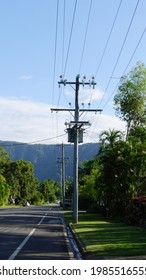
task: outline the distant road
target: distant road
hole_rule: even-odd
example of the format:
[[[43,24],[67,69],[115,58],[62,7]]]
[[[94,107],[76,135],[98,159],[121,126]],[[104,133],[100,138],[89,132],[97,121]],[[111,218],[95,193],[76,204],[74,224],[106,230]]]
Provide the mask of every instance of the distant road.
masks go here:
[[[64,228],[60,217],[58,213],[57,207],[43,206],[45,207],[28,207],[12,209],[4,209],[0,208],[0,260],[14,260],[12,259],[19,260],[65,260],[69,259],[68,250],[66,240],[64,233]]]

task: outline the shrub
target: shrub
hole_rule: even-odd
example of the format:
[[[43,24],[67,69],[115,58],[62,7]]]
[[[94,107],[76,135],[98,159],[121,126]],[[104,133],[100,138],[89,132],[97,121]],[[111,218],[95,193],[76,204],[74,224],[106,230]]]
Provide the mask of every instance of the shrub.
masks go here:
[[[126,220],[129,224],[134,225],[139,225],[143,223],[146,219],[146,197],[140,197],[138,198],[132,199],[129,203],[126,209]]]

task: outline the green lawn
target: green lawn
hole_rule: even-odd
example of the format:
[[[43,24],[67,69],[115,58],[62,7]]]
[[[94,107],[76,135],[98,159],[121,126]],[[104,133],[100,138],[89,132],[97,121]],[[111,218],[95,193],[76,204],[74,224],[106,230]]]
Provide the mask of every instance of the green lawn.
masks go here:
[[[78,224],[72,224],[71,221],[72,217],[71,214],[65,214],[65,218],[69,223],[83,245],[86,252],[87,257],[92,259],[96,258],[101,259],[105,259],[109,257],[118,257],[137,256],[146,255],[146,229],[139,227],[129,226],[124,223],[120,222],[113,222],[107,221],[99,215],[95,214],[79,214],[79,220]]]

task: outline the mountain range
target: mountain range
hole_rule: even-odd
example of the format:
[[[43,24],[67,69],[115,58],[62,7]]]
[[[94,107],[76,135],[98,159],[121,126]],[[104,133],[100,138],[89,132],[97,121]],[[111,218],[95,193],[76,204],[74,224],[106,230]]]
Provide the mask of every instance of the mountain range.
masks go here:
[[[60,181],[61,166],[62,154],[62,144],[58,145],[42,144],[28,144],[16,142],[4,141],[0,141],[0,146],[2,146],[7,152],[12,161],[21,160],[29,161],[33,164],[35,177],[42,181],[48,178],[54,179],[56,181]],[[97,155],[101,144],[95,143],[88,143],[86,144],[79,144],[79,166],[81,166],[81,163],[87,160],[91,160],[95,156]],[[64,149],[65,169],[65,175],[68,180],[72,178],[73,174],[74,146],[71,144],[63,144]]]

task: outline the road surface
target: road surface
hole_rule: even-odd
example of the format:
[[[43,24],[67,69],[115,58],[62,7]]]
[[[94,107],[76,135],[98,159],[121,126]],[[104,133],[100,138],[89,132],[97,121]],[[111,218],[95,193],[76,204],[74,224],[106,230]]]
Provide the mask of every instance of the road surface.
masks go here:
[[[42,206],[44,207],[27,207],[12,209],[4,209],[0,208],[0,260],[65,260],[70,259],[68,248],[64,231],[64,226],[61,218],[58,211],[57,207]]]

